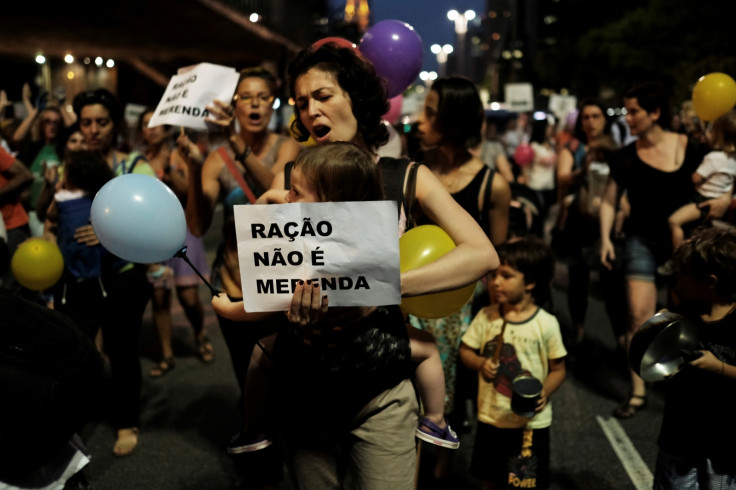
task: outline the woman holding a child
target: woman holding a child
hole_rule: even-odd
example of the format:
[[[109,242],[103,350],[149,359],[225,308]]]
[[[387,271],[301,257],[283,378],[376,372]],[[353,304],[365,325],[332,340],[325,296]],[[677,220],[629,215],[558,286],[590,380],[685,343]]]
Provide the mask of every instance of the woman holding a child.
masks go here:
[[[352,488],[373,489],[413,487],[416,462],[415,434],[417,429],[418,407],[409,372],[404,372],[392,385],[337,419],[302,420],[301,409],[295,411],[293,403],[282,407],[292,414],[280,413],[281,437],[287,450],[287,461],[299,488]],[[305,140],[310,136],[320,145],[342,141],[351,142],[373,155],[388,139],[388,133],[380,118],[389,108],[385,88],[371,64],[350,49],[328,43],[303,50],[290,64],[288,69],[290,94],[296,102],[294,127]],[[416,200],[423,213],[444,229],[456,244],[456,248],[432,264],[400,274],[402,296],[413,296],[459,288],[475,281],[497,266],[497,255],[485,234],[472,217],[461,208],[427,168],[419,167],[416,171]],[[312,286],[305,285],[308,293],[297,297],[288,317],[292,324],[309,326],[313,329],[320,325],[324,312],[320,301],[313,301]],[[412,170],[410,164],[384,160],[379,163],[385,188],[393,185],[403,191],[406,178]],[[288,333],[280,329],[275,348],[278,372],[299,373],[308,368],[294,359],[305,356],[279,356],[279,348],[287,346]],[[330,401],[313,396],[293,401],[308,406],[310,414],[331,413]],[[299,386],[299,393],[319,393],[322,380],[298,378],[305,383]],[[288,171],[275,177],[272,189],[285,189],[294,184]],[[395,350],[387,349],[380,352],[381,362],[396,363]],[[368,348],[360,339],[360,328],[351,333],[362,348]],[[395,181],[387,167],[397,168]],[[402,208],[400,222],[405,222],[407,212]],[[400,315],[394,321],[404,322]],[[360,315],[352,321],[359,323]],[[376,433],[387,436],[376,438]],[[283,379],[289,383],[288,374]]]
[[[671,235],[668,225],[668,218],[674,211],[687,202],[693,192],[692,176],[703,155],[689,144],[686,136],[666,130],[669,119],[668,102],[663,88],[659,83],[647,82],[631,88],[624,96],[624,103],[627,110],[626,121],[636,140],[619,151],[611,168],[611,177],[607,184],[600,212],[601,247],[600,258],[603,265],[610,269],[617,257],[611,238],[617,205],[624,191],[627,196],[631,209],[625,223],[626,243],[623,257],[629,320],[625,337],[625,345],[627,350],[634,333],[648,319],[655,314],[657,299],[656,269],[671,257]],[[646,406],[646,383],[632,370],[631,375],[632,388],[627,398],[613,413],[617,418],[629,418]]]

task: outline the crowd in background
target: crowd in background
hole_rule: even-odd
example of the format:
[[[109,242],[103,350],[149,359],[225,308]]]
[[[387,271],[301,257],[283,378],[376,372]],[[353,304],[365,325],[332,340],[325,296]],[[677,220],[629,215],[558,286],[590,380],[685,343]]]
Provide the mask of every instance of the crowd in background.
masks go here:
[[[118,175],[136,172],[160,179],[174,190],[187,214],[187,249],[197,268],[234,302],[242,299],[232,205],[252,203],[270,191],[290,191],[289,170],[310,136],[320,138],[322,124],[340,141],[357,141],[372,155],[420,163],[416,183],[417,212],[404,202],[400,227],[442,222],[451,230],[455,206],[471,217],[501,257],[501,265],[524,272],[512,243],[528,240],[547,248],[568,278],[568,304],[552,304],[541,283],[529,290],[524,310],[507,310],[510,319],[538,306],[552,315],[567,307],[571,324],[560,329],[565,346],[554,344],[549,357],[552,380],[567,352],[572,352],[585,338],[585,317],[591,281],[598,281],[605,297],[605,306],[621,348],[626,351],[637,328],[658,310],[658,290],[670,287],[677,276],[672,254],[696,228],[712,226],[712,220],[736,224],[732,195],[736,164],[736,114],[732,111],[708,125],[698,120],[689,101],[671,104],[662,85],[644,82],[621,95],[626,115],[616,118],[599,100],[585,99],[563,119],[546,110],[503,114],[485,109],[472,82],[455,76],[434,81],[420,114],[406,114],[412,123],[384,122],[382,131],[369,126],[383,114],[372,114],[384,106],[354,96],[376,87],[343,88],[350,105],[340,106],[326,99],[314,103],[296,81],[323,89],[326,81],[345,83],[341,76],[313,68],[330,65],[327,60],[302,60],[292,66],[291,89],[296,96],[297,138],[290,127],[275,128],[272,123],[277,83],[275,76],[260,67],[243,70],[233,101],[212,102],[213,132],[147,126],[154,108],[144,110],[135,126],[122,121],[122,102],[104,88],[75,95],[69,112],[63,92],[56,91],[33,101],[28,85],[22,90],[23,113],[15,114],[4,92],[0,92],[2,138],[0,142],[0,287],[74,319],[112,368],[112,424],[117,431],[113,451],[118,457],[132,453],[139,444],[141,375],[162,378],[177,365],[171,339],[172,287],[193,329],[197,353],[205,365],[216,356],[203,323],[205,305],[200,300],[200,278],[178,260],[157,264],[135,264],[114,256],[101,247],[87,219],[92,199],[103,184]],[[499,320],[505,315],[492,291],[502,280],[478,266],[464,284],[479,278],[473,300],[457,312],[440,319],[411,318],[412,325],[431,334],[439,349],[446,385],[446,420],[423,421],[418,430],[436,439],[453,441],[450,425],[461,427],[469,416],[461,399],[474,397],[474,369],[495,378],[497,366],[474,368],[482,357],[463,356],[463,349],[478,347],[481,326],[471,323],[480,313]],[[64,252],[65,272],[58,284],[42,291],[29,291],[16,281],[9,266],[15,250],[31,236],[55,241]],[[275,331],[270,321],[254,320],[248,330],[224,314],[217,315],[247,413],[247,389],[258,340]],[[141,371],[137,339],[147,302],[151,301],[161,357],[145,372]],[[646,406],[646,385],[632,370],[630,394],[613,414],[628,419]],[[214,264],[207,264],[202,237],[207,232],[220,205],[225,219]],[[271,441],[249,432],[248,420],[237,420],[242,427],[226,447],[235,455]],[[458,235],[457,246],[471,255],[480,242],[475,235]],[[438,481],[448,477],[449,458],[439,457],[434,473]],[[394,174],[400,188],[411,165]],[[360,123],[343,137],[351,114]],[[565,378],[544,385],[549,396]],[[472,464],[482,479],[492,481],[497,476],[484,473]],[[313,474],[304,474],[305,481],[322,481]],[[401,145],[382,145],[392,138]],[[461,279],[444,286],[459,287]],[[340,98],[337,88],[329,97]]]

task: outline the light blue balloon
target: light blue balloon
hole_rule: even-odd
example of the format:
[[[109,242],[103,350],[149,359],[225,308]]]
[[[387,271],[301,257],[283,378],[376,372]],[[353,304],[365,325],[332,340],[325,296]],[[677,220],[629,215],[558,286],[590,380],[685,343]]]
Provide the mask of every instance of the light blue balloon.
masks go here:
[[[139,174],[126,174],[109,180],[96,194],[91,207],[91,224],[101,244],[112,253],[124,259],[139,263],[151,263],[160,262],[171,258],[184,247],[186,236],[186,223],[184,211],[179,200],[170,188],[155,177]]]

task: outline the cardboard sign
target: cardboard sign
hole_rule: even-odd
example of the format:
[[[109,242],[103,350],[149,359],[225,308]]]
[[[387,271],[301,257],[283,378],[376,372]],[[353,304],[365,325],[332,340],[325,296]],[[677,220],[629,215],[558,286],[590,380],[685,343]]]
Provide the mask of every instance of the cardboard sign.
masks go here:
[[[190,128],[200,130],[208,130],[205,120],[208,114],[206,106],[211,104],[213,100],[230,101],[237,86],[239,73],[233,68],[206,63],[202,63],[191,67],[183,68],[179,70],[178,74],[173,76],[149,123],[149,128],[165,124]]]
[[[323,294],[327,294],[329,306],[374,306],[400,303],[399,247],[396,203],[392,201],[364,201],[359,202],[304,203],[259,205],[235,205],[234,210],[239,261],[245,310],[249,312],[283,311],[288,309],[298,280],[318,281]]]

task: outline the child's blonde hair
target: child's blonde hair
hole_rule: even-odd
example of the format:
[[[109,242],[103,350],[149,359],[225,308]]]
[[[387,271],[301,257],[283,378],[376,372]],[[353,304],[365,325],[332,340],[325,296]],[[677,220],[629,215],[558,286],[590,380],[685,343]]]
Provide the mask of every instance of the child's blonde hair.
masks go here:
[[[344,142],[335,142],[305,149],[299,154],[294,163],[293,170],[298,170],[310,184],[321,201],[326,202],[382,200],[384,198],[380,170],[370,154],[352,143]]]
[[[731,111],[719,117],[714,121],[710,130],[712,141],[712,149],[719,150],[728,153],[732,153],[736,152],[736,109]]]

